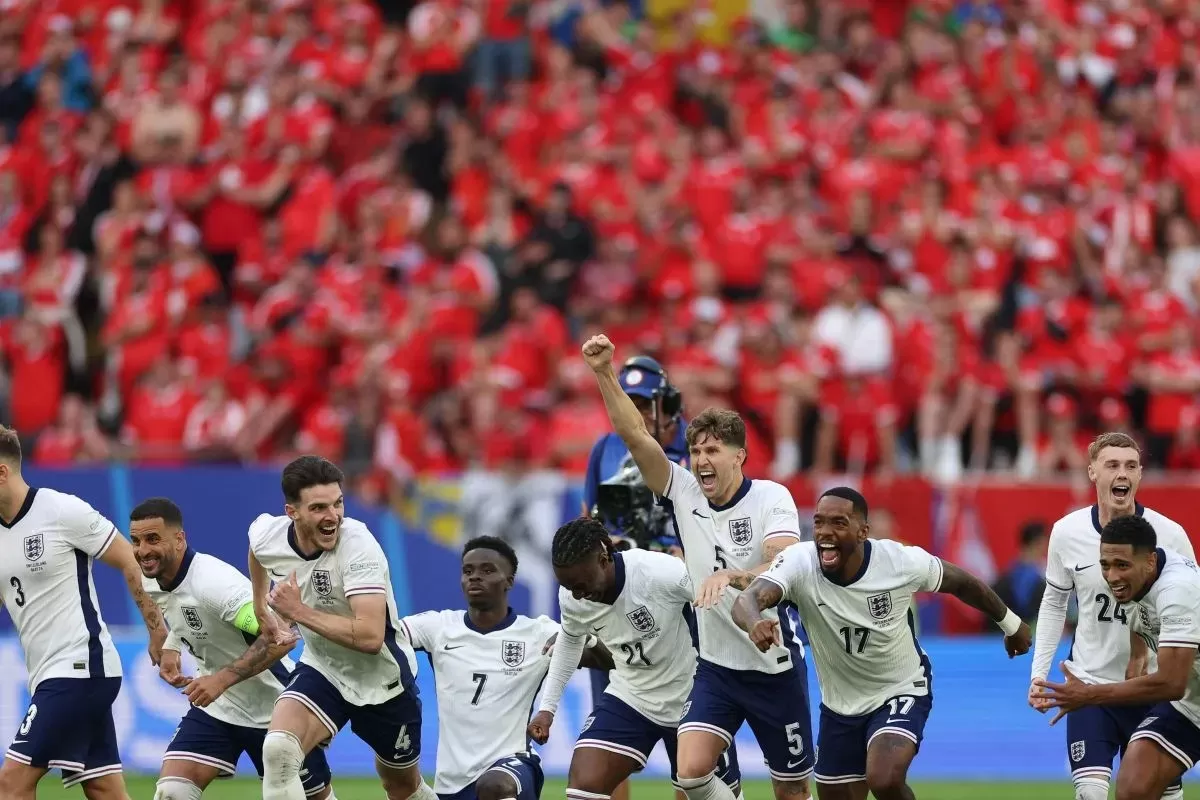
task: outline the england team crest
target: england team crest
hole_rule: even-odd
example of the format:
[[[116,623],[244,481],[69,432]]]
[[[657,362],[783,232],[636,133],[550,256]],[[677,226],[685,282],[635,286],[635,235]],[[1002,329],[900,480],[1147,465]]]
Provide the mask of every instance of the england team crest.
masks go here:
[[[524,642],[508,640],[502,641],[502,661],[507,667],[514,668],[522,664],[525,658],[526,649]]]
[[[741,518],[729,520],[729,531],[732,539],[735,544],[742,546],[749,544],[752,538],[752,527],[750,518]]]
[[[627,617],[635,629],[640,632],[645,633],[652,631],[655,626],[655,621],[651,613],[644,605],[627,614]]]
[[[889,591],[867,597],[867,603],[869,612],[874,619],[886,619],[891,613],[893,608],[891,595]]]
[[[311,575],[311,581],[313,586],[317,593],[323,597],[329,596],[332,591],[332,582],[329,571],[324,570],[314,570]]]
[[[193,607],[182,606],[181,609],[185,622],[190,629],[197,631],[202,630],[203,624],[197,609]]]
[[[1086,754],[1086,741],[1075,741],[1070,744],[1069,751],[1070,759],[1075,763],[1082,761]]]
[[[41,558],[44,553],[44,541],[43,534],[40,533],[24,537],[24,552],[25,556],[28,561],[36,561]]]

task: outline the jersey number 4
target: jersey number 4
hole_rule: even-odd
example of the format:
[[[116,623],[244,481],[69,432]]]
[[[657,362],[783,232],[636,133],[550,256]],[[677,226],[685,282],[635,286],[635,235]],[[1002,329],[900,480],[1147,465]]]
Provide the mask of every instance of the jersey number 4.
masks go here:
[[[1126,613],[1120,604],[1106,594],[1101,593],[1096,595],[1096,600],[1098,605],[1097,614],[1097,621],[1107,623],[1111,623],[1117,621],[1124,625],[1128,625]]]

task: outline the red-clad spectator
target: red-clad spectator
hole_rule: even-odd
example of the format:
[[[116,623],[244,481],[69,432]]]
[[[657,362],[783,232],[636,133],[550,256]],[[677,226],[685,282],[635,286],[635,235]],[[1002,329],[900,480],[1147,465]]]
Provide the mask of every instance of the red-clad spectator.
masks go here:
[[[246,421],[246,410],[239,401],[231,397],[224,383],[218,379],[208,383],[203,394],[188,413],[183,436],[183,445],[193,458],[228,458],[233,452],[234,445]]]
[[[1066,473],[1077,478],[1086,472],[1088,446],[1095,435],[1078,426],[1079,408],[1075,400],[1064,394],[1056,393],[1047,398],[1046,408],[1048,415],[1047,432],[1039,444],[1039,471],[1044,474]]]
[[[27,313],[13,323],[0,339],[4,344],[3,355],[14,391],[10,392],[9,409],[13,425],[19,430],[35,433],[52,424],[58,416],[58,409],[64,390],[67,371],[66,343],[61,329],[42,320],[35,313]]]
[[[1155,463],[1164,464],[1169,453],[1170,443],[1181,426],[1187,410],[1195,403],[1196,394],[1200,391],[1200,354],[1197,350],[1193,332],[1188,324],[1179,324],[1172,330],[1172,348],[1154,356],[1147,366],[1146,384],[1151,392],[1146,422],[1150,455]]]
[[[898,421],[898,408],[893,404],[891,387],[881,378],[848,375],[823,384],[820,395],[820,422],[815,443],[814,468],[818,473],[828,473],[840,466],[851,472],[861,472],[872,467],[889,473],[896,469],[896,428]]]
[[[124,442],[134,448],[140,460],[151,463],[171,463],[182,460],[184,456],[183,442],[189,416],[195,403],[195,397],[178,375],[173,363],[165,356],[155,362],[128,396],[122,436]]]
[[[98,428],[93,412],[78,395],[68,394],[62,397],[55,422],[37,435],[31,455],[32,461],[38,465],[53,467],[82,463],[103,461],[111,456],[111,446]]]

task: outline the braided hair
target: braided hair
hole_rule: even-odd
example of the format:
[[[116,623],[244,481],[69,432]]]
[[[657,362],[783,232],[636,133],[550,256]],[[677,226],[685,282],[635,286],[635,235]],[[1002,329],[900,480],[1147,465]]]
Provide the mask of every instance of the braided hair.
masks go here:
[[[614,551],[614,547],[608,531],[604,524],[598,520],[588,517],[581,517],[570,521],[558,529],[552,543],[552,563],[554,567],[569,567],[580,563],[588,556],[601,549],[611,557]]]

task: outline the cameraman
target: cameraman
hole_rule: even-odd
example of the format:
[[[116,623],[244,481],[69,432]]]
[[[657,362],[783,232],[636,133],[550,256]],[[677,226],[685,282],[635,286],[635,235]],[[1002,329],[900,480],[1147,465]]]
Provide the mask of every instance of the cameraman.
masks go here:
[[[659,505],[637,474],[633,486],[629,477],[638,472],[627,447],[614,431],[603,435],[592,447],[583,489],[583,515],[596,517],[604,521],[619,548],[626,549],[632,546],[681,554],[673,520]],[[656,360],[647,356],[637,356],[626,361],[619,372],[619,383],[643,416],[647,428],[661,444],[668,458],[680,464],[686,464],[688,450],[684,435],[686,426],[682,418],[682,396],[678,389],[670,384],[664,369]],[[603,693],[608,684],[608,672],[592,669],[591,674],[593,703]],[[627,780],[611,795],[611,800],[629,800],[629,785]],[[606,498],[618,496],[625,501],[619,509],[604,508]],[[624,495],[600,488],[606,482],[609,488],[615,484],[626,490]],[[624,507],[630,499],[634,500],[635,508]]]

